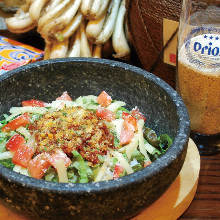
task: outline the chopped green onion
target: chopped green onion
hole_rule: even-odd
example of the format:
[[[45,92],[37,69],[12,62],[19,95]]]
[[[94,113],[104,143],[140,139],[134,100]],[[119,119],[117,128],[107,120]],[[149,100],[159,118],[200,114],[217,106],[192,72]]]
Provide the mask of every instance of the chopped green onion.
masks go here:
[[[173,141],[172,140],[169,135],[165,134],[161,134],[163,135],[160,135],[158,139],[159,139],[160,143],[159,144],[160,147],[163,152],[165,151],[171,146]]]

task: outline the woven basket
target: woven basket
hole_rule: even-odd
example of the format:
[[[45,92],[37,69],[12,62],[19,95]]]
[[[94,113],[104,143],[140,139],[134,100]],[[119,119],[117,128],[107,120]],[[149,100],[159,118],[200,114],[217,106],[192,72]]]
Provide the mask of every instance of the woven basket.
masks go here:
[[[172,66],[163,62],[163,52],[164,48],[163,41],[163,22],[164,18],[175,21],[179,21],[179,17],[181,8],[181,0],[127,0],[128,18],[128,29],[129,27],[132,42],[143,68],[153,73],[158,76],[164,80],[172,86],[175,87],[175,73],[176,69],[175,66]]]

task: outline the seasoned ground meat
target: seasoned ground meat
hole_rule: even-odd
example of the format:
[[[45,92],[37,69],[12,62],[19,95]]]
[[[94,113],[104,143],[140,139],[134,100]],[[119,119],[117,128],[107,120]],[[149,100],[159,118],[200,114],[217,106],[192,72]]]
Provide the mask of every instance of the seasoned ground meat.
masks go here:
[[[77,150],[81,154],[83,158],[95,164],[99,162],[98,155],[105,155],[109,148],[114,148],[114,137],[109,130],[104,121],[99,119],[96,114],[88,110],[86,110],[81,107],[73,107],[69,108],[65,108],[61,110],[53,112],[49,112],[29,126],[29,128],[34,136],[37,143],[37,152],[47,152],[52,150],[57,147],[62,148],[65,153],[71,156],[73,150]]]

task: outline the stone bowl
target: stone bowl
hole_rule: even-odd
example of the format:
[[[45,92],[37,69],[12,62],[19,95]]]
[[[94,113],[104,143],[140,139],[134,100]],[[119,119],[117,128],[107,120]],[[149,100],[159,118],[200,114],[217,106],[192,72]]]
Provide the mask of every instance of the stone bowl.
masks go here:
[[[185,106],[182,100],[175,90],[162,80],[154,75],[139,68],[127,64],[109,60],[88,58],[64,58],[37,62],[20,67],[1,76],[0,77],[0,114],[7,113],[10,107],[20,105],[21,101],[33,98],[45,101],[51,101],[62,94],[63,91],[68,91],[72,98],[84,95],[92,94],[98,95],[103,89],[115,99],[126,101],[128,109],[138,105],[141,112],[143,112],[147,118],[147,125],[153,128],[158,134],[167,133],[173,138],[173,144],[164,155],[159,158],[149,166],[140,171],[115,180],[83,184],[81,183],[77,184],[55,183],[34,179],[14,172],[0,165],[0,197],[4,202],[15,210],[19,210],[23,214],[39,218],[50,219],[87,219],[91,220],[108,219],[127,219],[138,214],[142,210],[151,204],[161,196],[175,179],[181,169],[185,158],[189,136],[190,126],[188,114]]]

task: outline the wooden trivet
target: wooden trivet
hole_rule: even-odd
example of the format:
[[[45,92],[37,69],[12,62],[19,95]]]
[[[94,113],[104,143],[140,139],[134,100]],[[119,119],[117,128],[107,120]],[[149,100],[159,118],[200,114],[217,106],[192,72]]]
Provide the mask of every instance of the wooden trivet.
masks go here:
[[[195,195],[197,187],[199,177],[200,165],[200,156],[197,148],[194,142],[190,139],[189,141],[187,153],[185,161],[183,166],[177,178],[163,195],[155,202],[132,220],[175,220],[179,218],[189,206],[193,199]]]

